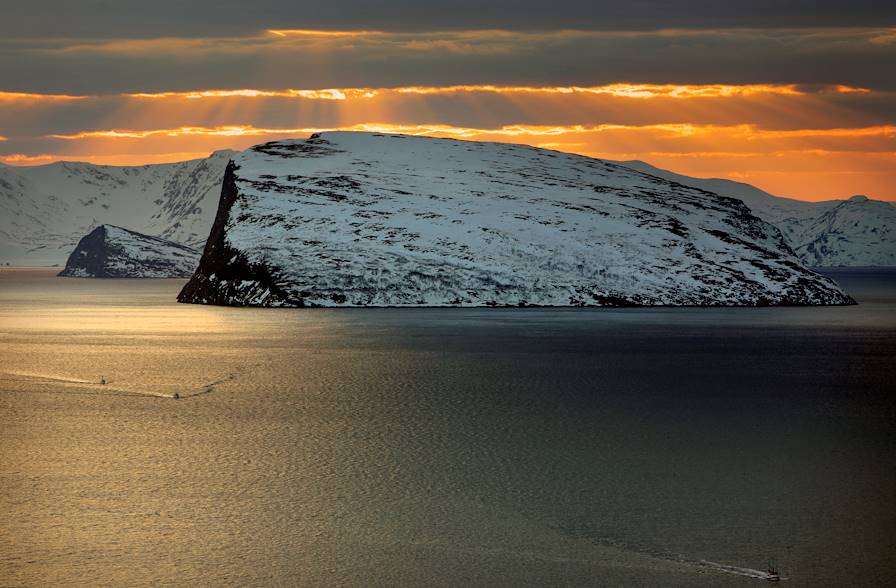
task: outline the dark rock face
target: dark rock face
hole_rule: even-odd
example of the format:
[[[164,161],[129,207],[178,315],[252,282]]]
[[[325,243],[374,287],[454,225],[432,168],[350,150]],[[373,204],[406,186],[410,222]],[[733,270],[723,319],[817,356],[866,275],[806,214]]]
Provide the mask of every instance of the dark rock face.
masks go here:
[[[238,193],[235,181],[236,165],[231,161],[227,166],[222,184],[221,196],[215,220],[200,261],[201,271],[196,272],[178,295],[178,301],[222,305],[250,305],[250,301],[261,292],[269,292],[279,300],[286,296],[277,286],[267,266],[251,263],[242,255],[227,244],[225,240],[229,214]],[[236,286],[247,281],[255,285],[251,290],[243,291]]]
[[[854,303],[834,282],[811,271],[798,260],[775,227],[752,215],[742,202],[600,160],[523,146],[380,134],[338,132],[260,145],[239,154],[227,168],[216,219],[196,272],[177,298],[181,302],[243,306],[500,306],[793,305]]]
[[[100,225],[82,239],[69,257],[64,270],[58,275],[66,277],[123,278],[169,278],[190,276],[195,268],[199,253],[195,249],[167,240],[138,233],[112,225]]]

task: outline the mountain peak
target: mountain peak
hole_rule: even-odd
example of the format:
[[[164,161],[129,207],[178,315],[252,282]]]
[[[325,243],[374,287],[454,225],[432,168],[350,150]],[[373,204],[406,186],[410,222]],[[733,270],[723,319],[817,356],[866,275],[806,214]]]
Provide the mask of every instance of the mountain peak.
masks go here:
[[[239,151],[231,149],[219,149],[221,150],[216,150],[211,153],[209,157],[212,158],[231,158],[239,152]]]

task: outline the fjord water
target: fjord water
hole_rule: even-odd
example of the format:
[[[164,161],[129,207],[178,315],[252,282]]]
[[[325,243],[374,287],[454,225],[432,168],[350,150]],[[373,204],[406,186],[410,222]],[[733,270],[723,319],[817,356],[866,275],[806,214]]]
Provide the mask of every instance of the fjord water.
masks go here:
[[[272,310],[180,305],[173,302],[183,280],[90,280],[54,278],[51,269],[0,271],[0,586],[496,585],[739,586],[759,582],[749,574],[774,556],[791,586],[886,585],[896,580],[896,443],[893,390],[896,379],[896,271],[844,270],[832,274],[861,304],[853,307],[732,309],[554,309]]]

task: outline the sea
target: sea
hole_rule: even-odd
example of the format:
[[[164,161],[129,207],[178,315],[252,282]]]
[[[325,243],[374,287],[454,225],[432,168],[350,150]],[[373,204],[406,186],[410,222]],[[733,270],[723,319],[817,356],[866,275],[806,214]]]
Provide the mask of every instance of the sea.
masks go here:
[[[752,586],[764,581],[771,561],[789,586],[883,586],[896,582],[896,269],[827,270],[860,304],[846,307],[577,309],[252,309],[177,304],[175,298],[184,280],[91,280],[54,277],[59,268],[0,269],[0,586]]]

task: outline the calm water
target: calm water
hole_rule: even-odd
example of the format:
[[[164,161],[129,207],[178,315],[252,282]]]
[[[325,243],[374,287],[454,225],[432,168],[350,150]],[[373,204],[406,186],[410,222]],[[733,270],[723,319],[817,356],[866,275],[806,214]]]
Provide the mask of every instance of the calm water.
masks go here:
[[[0,586],[498,585],[759,586],[742,568],[761,568],[774,556],[792,586],[893,584],[896,580],[896,398],[896,271],[847,271],[834,276],[863,304],[846,308],[592,310],[258,310],[179,305],[173,302],[182,280],[100,281],[53,278],[51,270],[5,270],[0,279]]]

